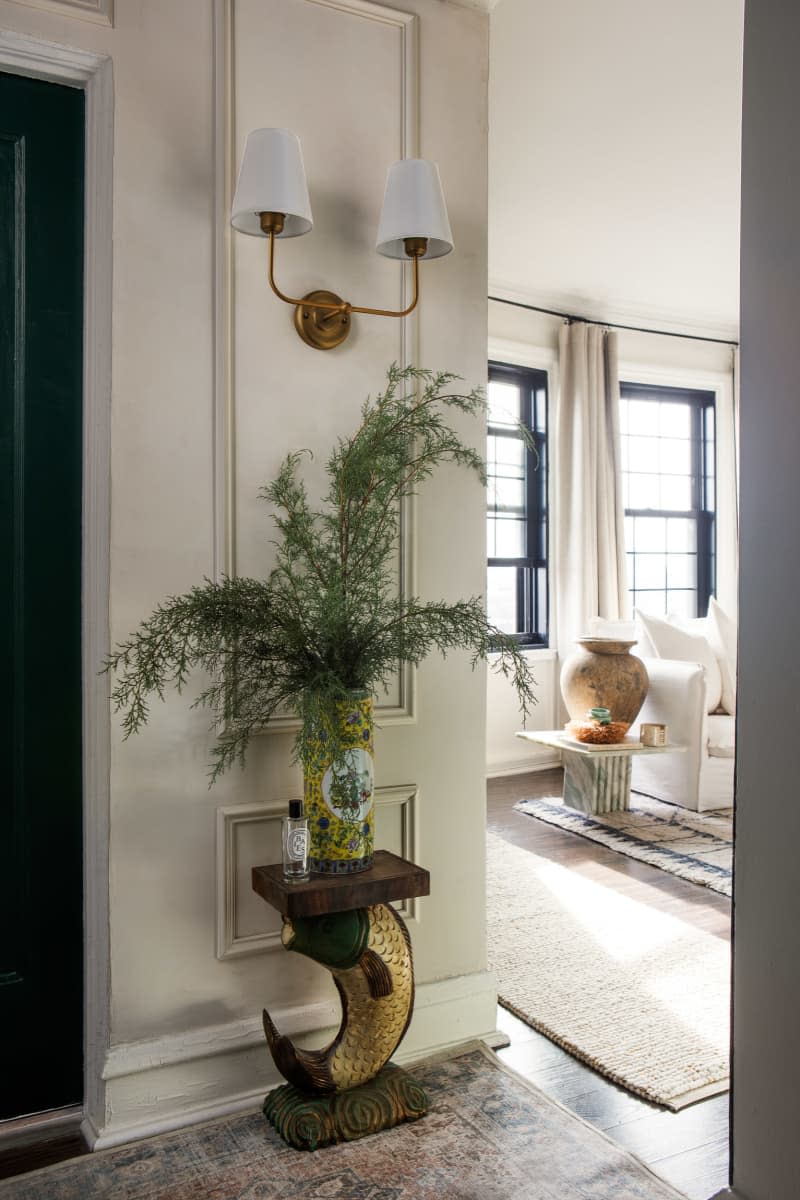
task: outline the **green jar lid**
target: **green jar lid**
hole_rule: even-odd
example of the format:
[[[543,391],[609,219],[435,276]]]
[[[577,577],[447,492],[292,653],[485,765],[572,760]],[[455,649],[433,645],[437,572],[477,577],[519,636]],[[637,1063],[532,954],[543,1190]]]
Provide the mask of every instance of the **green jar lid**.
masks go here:
[[[589,711],[589,715],[592,719],[596,720],[602,725],[606,725],[611,723],[611,711],[606,707],[594,707]]]

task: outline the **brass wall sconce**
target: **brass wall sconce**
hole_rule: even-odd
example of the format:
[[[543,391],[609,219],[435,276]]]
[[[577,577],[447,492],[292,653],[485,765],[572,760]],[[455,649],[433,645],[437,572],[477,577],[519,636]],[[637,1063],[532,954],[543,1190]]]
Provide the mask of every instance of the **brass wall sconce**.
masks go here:
[[[453,244],[437,164],[423,159],[402,159],[389,167],[376,247],[381,255],[411,262],[413,266],[413,299],[405,309],[397,311],[351,304],[332,291],[316,289],[299,299],[286,296],[274,282],[275,240],[303,235],[312,229],[313,223],[300,142],[297,136],[285,129],[257,129],[248,135],[233,203],[231,223],[240,232],[269,239],[268,278],[273,292],[283,301],[295,307],[294,324],[303,341],[317,349],[330,349],[340,344],[349,336],[352,313],[401,318],[415,310],[419,297],[419,260],[443,256],[452,250]]]

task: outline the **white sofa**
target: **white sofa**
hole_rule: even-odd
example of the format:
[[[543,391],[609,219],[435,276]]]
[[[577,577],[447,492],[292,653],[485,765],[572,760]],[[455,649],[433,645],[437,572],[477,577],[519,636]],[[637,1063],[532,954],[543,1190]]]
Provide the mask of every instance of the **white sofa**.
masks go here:
[[[686,748],[673,754],[632,756],[632,790],[696,811],[733,807],[735,752],[735,716],[723,712],[707,713],[706,670],[698,663],[662,658],[643,657],[650,681],[648,695],[633,729],[643,722],[659,722],[667,725],[669,741]]]

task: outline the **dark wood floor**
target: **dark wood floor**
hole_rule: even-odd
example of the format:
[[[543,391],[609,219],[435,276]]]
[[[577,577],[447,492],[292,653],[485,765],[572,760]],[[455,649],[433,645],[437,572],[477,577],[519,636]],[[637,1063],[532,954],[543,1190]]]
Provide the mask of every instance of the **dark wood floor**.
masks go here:
[[[692,1200],[706,1200],[728,1185],[728,1094],[717,1096],[674,1113],[645,1102],[611,1083],[509,1013],[500,1008],[497,1023],[512,1041],[508,1048],[498,1051],[499,1057],[549,1095],[623,1145]],[[555,770],[488,781],[488,828],[511,843],[536,853],[636,900],[725,939],[730,939],[730,903],[729,899],[513,810],[518,799],[561,794],[562,772]]]
[[[48,1113],[28,1124],[23,1120],[11,1121],[0,1123],[0,1180],[32,1171],[89,1152],[80,1130],[81,1112],[70,1110],[65,1116],[57,1116],[54,1125],[48,1124]]]

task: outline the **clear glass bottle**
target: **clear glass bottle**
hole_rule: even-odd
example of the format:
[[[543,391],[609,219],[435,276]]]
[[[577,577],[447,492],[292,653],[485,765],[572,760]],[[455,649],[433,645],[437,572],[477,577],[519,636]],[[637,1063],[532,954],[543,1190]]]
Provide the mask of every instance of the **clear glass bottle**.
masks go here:
[[[308,820],[303,814],[302,800],[291,800],[289,804],[289,815],[282,818],[283,875],[285,880],[292,882],[304,882],[310,878],[308,862],[309,837]]]

